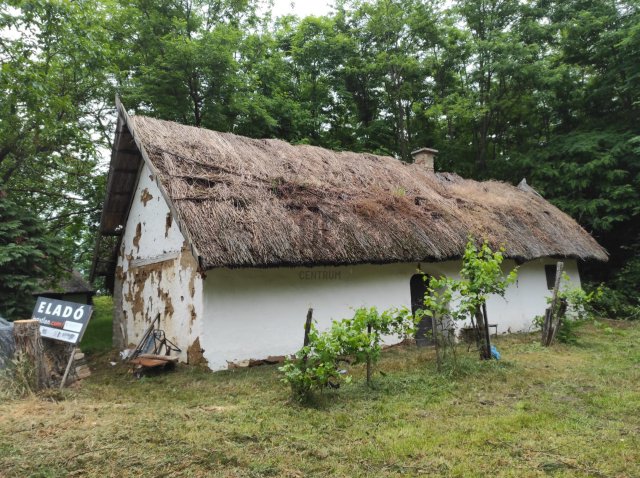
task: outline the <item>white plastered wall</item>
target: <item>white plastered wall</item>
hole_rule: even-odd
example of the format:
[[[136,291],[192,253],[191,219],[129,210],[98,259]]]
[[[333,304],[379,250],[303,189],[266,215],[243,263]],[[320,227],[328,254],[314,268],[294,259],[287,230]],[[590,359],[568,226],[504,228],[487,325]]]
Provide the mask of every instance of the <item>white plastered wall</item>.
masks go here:
[[[400,306],[410,307],[410,278],[417,270],[418,264],[414,263],[305,268],[238,269],[217,269],[208,271],[204,284],[203,298],[204,306],[200,342],[210,367],[215,370],[226,368],[229,362],[293,353],[301,347],[305,317],[309,307],[314,307],[314,318],[322,329],[328,327],[332,321],[352,316],[353,309],[362,306],[377,306],[380,310]],[[489,322],[498,324],[498,333],[530,330],[533,317],[544,314],[548,294],[544,265],[556,263],[551,259],[542,259],[523,264],[520,268],[518,281],[509,287],[505,299],[493,296],[487,303]],[[460,267],[460,261],[421,264],[421,270],[427,274],[457,277]],[[565,269],[574,282],[580,284],[575,260],[565,260]],[[515,266],[514,261],[505,261],[505,271]]]
[[[122,305],[128,345],[136,345],[152,319],[160,314],[160,328],[165,331],[166,337],[181,348],[180,359],[186,361],[188,348],[200,334],[199,323],[196,319],[202,315],[202,279],[195,260],[167,205],[148,167],[144,164],[134,197],[124,233],[116,271],[122,288]]]

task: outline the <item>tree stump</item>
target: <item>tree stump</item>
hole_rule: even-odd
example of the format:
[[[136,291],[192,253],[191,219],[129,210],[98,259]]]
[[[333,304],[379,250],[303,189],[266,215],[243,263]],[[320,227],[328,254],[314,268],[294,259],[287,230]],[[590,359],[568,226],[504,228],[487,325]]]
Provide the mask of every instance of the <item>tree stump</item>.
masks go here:
[[[49,376],[46,364],[44,358],[44,349],[39,330],[40,324],[38,320],[21,320],[14,322],[14,336],[16,357],[24,357],[34,366],[34,381],[33,386],[36,391],[49,387]]]

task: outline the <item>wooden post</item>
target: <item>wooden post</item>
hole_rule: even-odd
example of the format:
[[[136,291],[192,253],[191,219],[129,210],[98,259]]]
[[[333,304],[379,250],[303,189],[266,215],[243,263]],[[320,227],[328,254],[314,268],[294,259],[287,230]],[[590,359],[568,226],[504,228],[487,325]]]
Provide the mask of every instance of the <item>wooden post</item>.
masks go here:
[[[371,367],[372,369],[371,358],[370,353],[367,354],[366,373],[367,385],[371,387]],[[372,327],[371,324],[367,324],[367,332],[369,340],[369,344],[370,344]]]
[[[307,346],[309,342],[309,335],[312,322],[312,320],[313,308],[309,308],[308,311],[306,318],[304,337],[303,346]]]
[[[436,358],[437,371],[439,372],[441,369],[440,342],[440,338],[438,335],[437,324],[438,320],[434,315],[432,318],[432,333],[434,342]]]
[[[491,358],[490,343],[490,338],[488,334],[488,328],[486,323],[486,319],[483,314],[482,308],[479,304],[476,308],[475,313],[476,322],[478,330],[478,334],[480,338],[480,358],[485,360]]]
[[[486,359],[492,359],[491,347],[491,343],[487,311],[486,302],[483,302],[482,306],[482,310],[484,322],[484,333],[486,348]]]
[[[65,371],[60,384],[60,390],[62,390],[63,389],[65,385],[74,360],[75,354],[75,344],[71,344],[69,348],[70,355],[69,358]]]
[[[42,341],[40,335],[40,322],[37,320],[20,320],[14,322],[14,335],[16,356],[22,355],[30,361],[34,368],[34,387],[36,391],[43,389],[49,386],[49,376],[46,364],[44,360],[44,354]]]
[[[122,278],[116,271],[114,282],[113,296],[112,329],[112,346],[119,351],[125,349],[127,345],[126,323],[123,308]]]
[[[306,347],[309,343],[309,337],[310,329],[312,324],[312,320],[313,308],[309,308],[307,314],[306,318],[304,335],[303,346]],[[306,370],[307,355],[305,354],[302,359],[305,368]]]
[[[541,343],[544,346],[550,346],[554,340],[559,323],[559,318],[556,320],[553,319],[557,316],[557,305],[559,288],[564,266],[564,262],[557,262],[556,269],[556,274],[551,303],[545,314],[545,319],[543,327]]]

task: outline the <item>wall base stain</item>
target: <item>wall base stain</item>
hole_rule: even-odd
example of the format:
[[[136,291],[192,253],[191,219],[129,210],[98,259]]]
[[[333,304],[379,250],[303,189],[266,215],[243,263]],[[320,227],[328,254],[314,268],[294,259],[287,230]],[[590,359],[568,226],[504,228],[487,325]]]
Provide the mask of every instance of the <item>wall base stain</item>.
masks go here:
[[[187,363],[190,365],[200,365],[207,366],[207,361],[203,355],[204,351],[201,347],[199,337],[197,337],[192,344],[188,347],[187,354]]]

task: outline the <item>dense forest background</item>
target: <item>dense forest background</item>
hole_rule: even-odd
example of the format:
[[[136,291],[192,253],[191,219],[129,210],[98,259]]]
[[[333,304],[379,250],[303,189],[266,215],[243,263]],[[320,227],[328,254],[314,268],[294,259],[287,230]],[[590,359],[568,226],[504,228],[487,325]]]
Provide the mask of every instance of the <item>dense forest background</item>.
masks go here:
[[[450,1],[406,0],[338,1],[330,16],[299,18],[292,16],[272,18],[268,6],[249,0],[41,0],[25,1],[11,0],[0,3],[0,303],[0,315],[20,314],[20,295],[32,291],[40,277],[52,278],[72,266],[88,271],[103,197],[108,154],[114,130],[114,97],[117,92],[129,110],[165,119],[255,137],[271,137],[332,148],[388,154],[410,162],[410,151],[424,145],[440,150],[436,168],[479,179],[493,178],[514,183],[524,178],[545,197],[578,220],[611,254],[610,264],[586,266],[588,279],[609,282],[619,300],[635,303],[640,282],[640,2],[636,0],[466,0]]]

